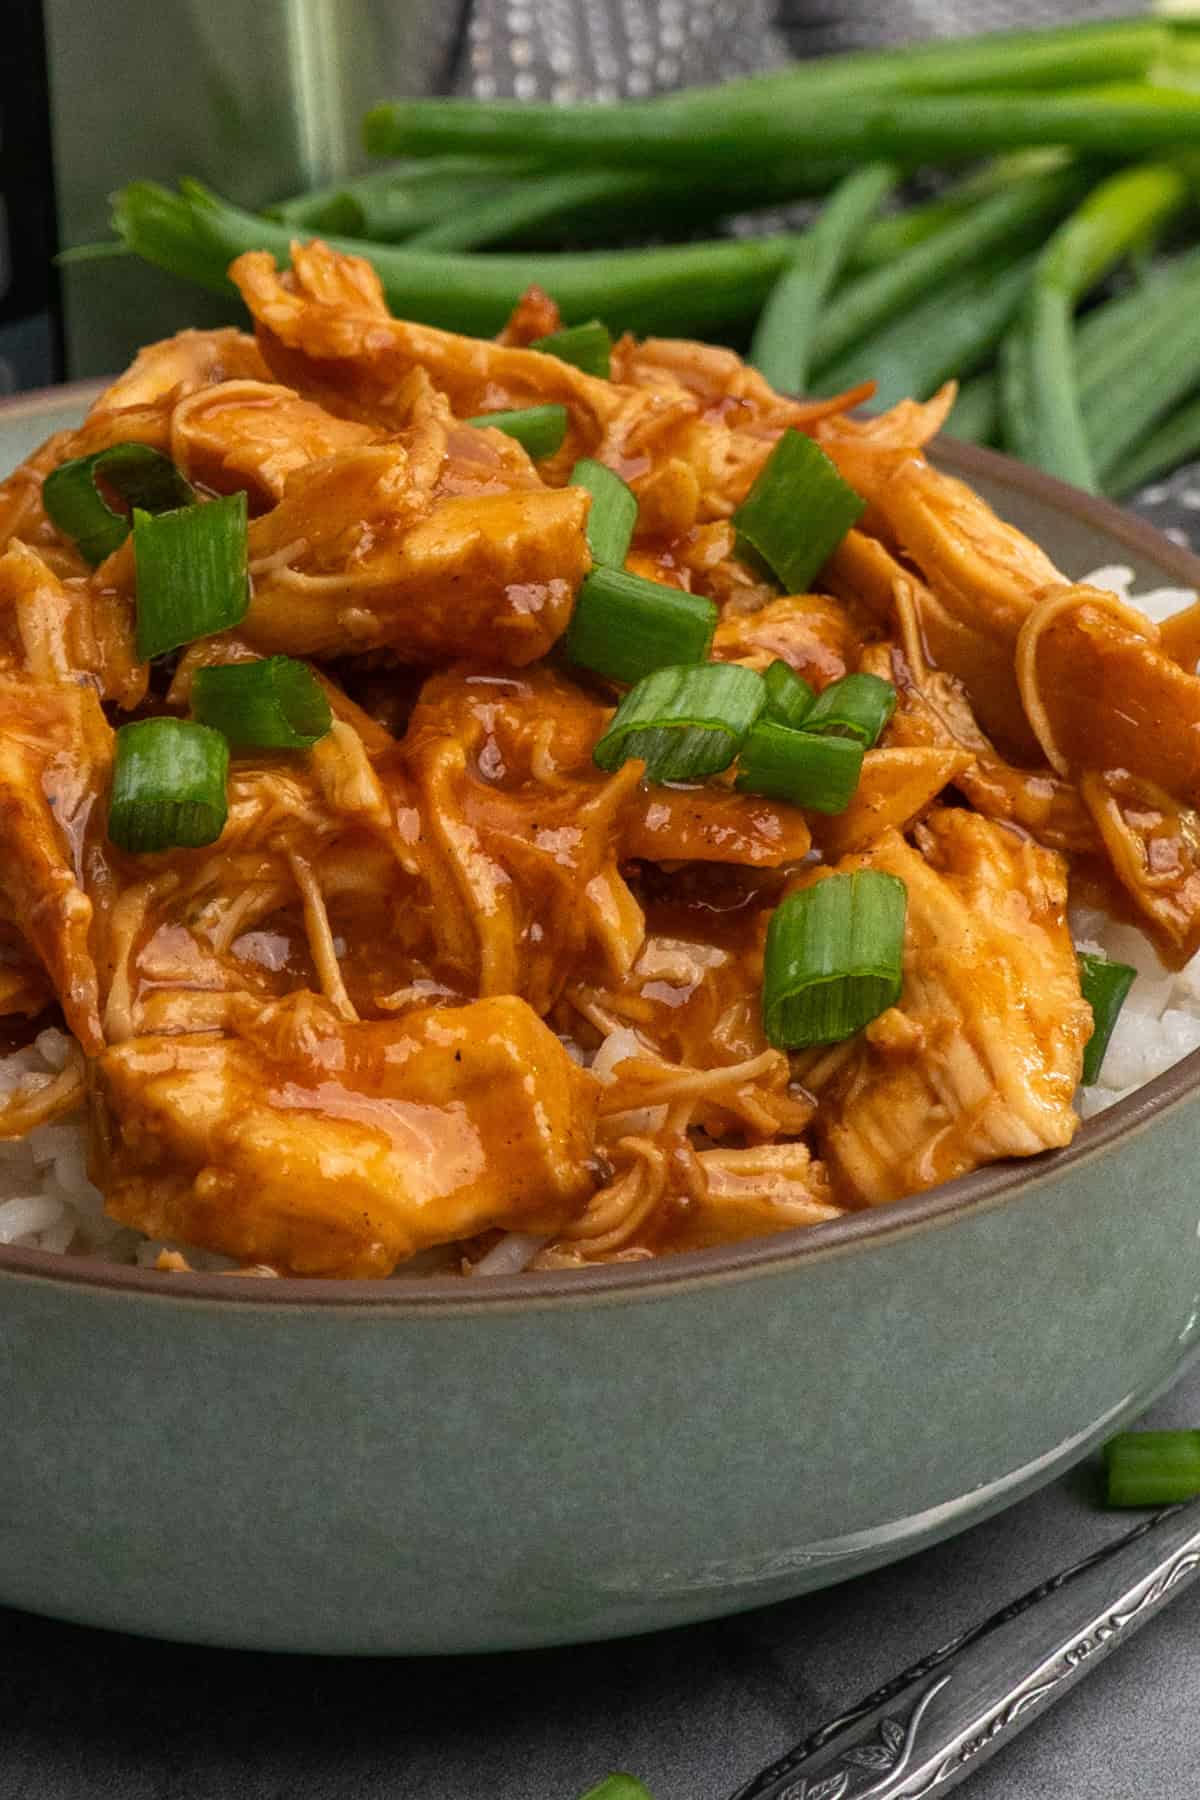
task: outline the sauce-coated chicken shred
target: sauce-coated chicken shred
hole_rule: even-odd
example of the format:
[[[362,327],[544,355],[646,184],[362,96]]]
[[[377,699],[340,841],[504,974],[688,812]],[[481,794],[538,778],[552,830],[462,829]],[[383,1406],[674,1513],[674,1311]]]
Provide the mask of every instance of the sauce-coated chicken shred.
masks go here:
[[[0,1005],[18,1038],[57,1004],[76,1044],[60,1077],[3,1111],[2,1136],[88,1101],[91,1170],[114,1217],[154,1238],[225,1254],[236,1264],[301,1275],[380,1276],[422,1252],[468,1274],[513,1232],[526,1265],[554,1269],[696,1248],[823,1221],[937,1184],[988,1162],[1068,1144],[1090,1019],[1065,918],[1071,875],[1143,927],[1176,964],[1200,946],[1200,686],[1186,642],[1100,592],[1072,587],[1046,556],[925,455],[953,396],[859,417],[868,390],[810,404],[777,395],[730,351],[685,342],[620,340],[606,381],[529,346],[559,323],[552,298],[532,290],[494,343],[391,319],[369,266],[315,243],[295,249],[290,271],[255,252],[232,266],[256,331],[187,332],[143,351],[74,433],[59,433],[0,486]],[[605,774],[592,759],[620,690],[568,663],[561,643],[590,563],[588,492],[568,479],[579,456],[598,458],[627,482],[639,503],[628,570],[716,604],[713,660],[761,671],[780,659],[819,691],[857,671],[891,682],[898,704],[847,808],[833,815],[710,781],[652,784],[636,760]],[[93,569],[42,505],[42,481],[66,461],[132,441],[168,456],[204,499],[246,491],[250,601],[242,623],[148,666],[136,651],[137,563],[129,539]],[[332,708],[333,728],[309,751],[233,751],[225,828],[213,845],[149,853],[117,848],[107,830],[115,730],[131,717],[185,716],[201,671],[278,654],[310,660]],[[782,899],[837,870],[893,874],[908,891],[901,998],[847,1041],[793,1054],[767,1043],[761,1005],[766,925]],[[783,594],[741,548],[732,517],[785,430],[813,436],[866,506],[807,594]],[[563,444],[540,460],[476,415],[549,404],[566,408]]]

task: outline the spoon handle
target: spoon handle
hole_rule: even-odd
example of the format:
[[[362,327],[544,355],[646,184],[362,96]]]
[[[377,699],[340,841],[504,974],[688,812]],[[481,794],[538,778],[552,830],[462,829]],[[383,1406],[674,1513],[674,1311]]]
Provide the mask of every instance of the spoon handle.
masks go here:
[[[1190,1504],[1164,1509],[1091,1556],[1051,1578],[985,1621],[938,1649],[814,1733],[741,1787],[732,1800],[918,1800],[948,1792],[1185,1588],[1200,1571],[1200,1507]]]

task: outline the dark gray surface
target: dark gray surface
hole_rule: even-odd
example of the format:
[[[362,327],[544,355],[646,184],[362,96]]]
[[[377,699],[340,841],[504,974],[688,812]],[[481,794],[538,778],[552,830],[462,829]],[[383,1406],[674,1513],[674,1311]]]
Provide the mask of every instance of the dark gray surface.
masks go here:
[[[1094,1469],[1087,1464],[1065,1480],[945,1545],[836,1590],[715,1624],[623,1643],[505,1657],[409,1661],[280,1658],[156,1644],[0,1611],[0,1800],[376,1800],[571,1800],[606,1770],[621,1766],[641,1775],[658,1800],[716,1800],[829,1715],[930,1648],[1129,1526],[1130,1516],[1102,1513],[1094,1505]],[[1190,1799],[1197,1794],[1197,1653],[1200,1589],[1191,1589],[962,1788],[971,1800]],[[1200,1424],[1200,1375],[1197,1369],[1150,1416],[1156,1424]]]

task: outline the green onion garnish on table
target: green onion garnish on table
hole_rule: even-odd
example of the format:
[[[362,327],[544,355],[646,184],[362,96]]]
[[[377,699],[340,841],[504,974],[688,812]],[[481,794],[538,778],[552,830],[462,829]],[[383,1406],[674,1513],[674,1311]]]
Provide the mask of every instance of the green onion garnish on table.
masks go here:
[[[773,913],[767,932],[762,998],[764,1028],[770,1043],[779,1049],[798,1049],[846,1040],[899,1000],[902,989],[903,953],[907,895],[904,883],[888,873],[868,869],[832,875],[788,896]]]
[[[585,532],[593,560],[597,565],[618,569],[623,567],[638,516],[638,502],[632,491],[622,479],[606,466],[592,459],[580,459],[571,471],[570,485],[584,487],[592,498]]]
[[[597,766],[610,772],[632,758],[645,761],[648,781],[697,781],[731,765],[764,703],[761,678],[753,671],[734,664],[707,663],[680,667],[661,668],[638,683],[624,699],[592,754]]]
[[[810,437],[789,428],[777,443],[733,519],[738,535],[767,566],[789,593],[802,593],[865,509],[865,503],[843,479],[831,460]]]
[[[1200,1493],[1200,1432],[1192,1429],[1129,1431],[1110,1440],[1104,1449],[1107,1504],[1111,1507],[1144,1507],[1161,1506],[1183,1501]]]
[[[615,568],[596,567],[583,581],[563,644],[569,661],[610,679],[631,684],[666,666],[701,662],[709,652],[719,613],[713,601]]]
[[[620,1772],[611,1774],[580,1796],[578,1800],[652,1800],[649,1791],[638,1779]]]
[[[822,736],[803,730],[794,730],[762,717],[753,725],[741,750],[736,785],[739,790],[756,793],[826,814],[844,813],[856,791],[861,773],[864,752],[862,744],[848,737]]]
[[[527,348],[553,355],[592,376],[606,379],[610,378],[612,338],[606,326],[597,320],[563,329],[533,340]]]
[[[873,748],[891,718],[896,706],[896,691],[890,682],[866,673],[853,673],[831,684],[818,695],[804,721],[804,732],[854,739],[865,748]]]
[[[71,459],[52,471],[43,482],[42,497],[46,513],[61,532],[74,540],[82,556],[94,566],[106,559],[123,543],[131,528],[130,513],[111,508],[100,484],[116,493],[128,505],[152,514],[187,505],[195,499],[194,490],[172,462],[152,447],[138,442],[122,442],[89,456]]]
[[[532,459],[539,460],[553,455],[561,446],[565,438],[568,425],[568,414],[565,405],[555,403],[521,409],[507,410],[472,417],[466,422],[477,427],[491,427],[500,430],[521,444]]]
[[[236,625],[245,615],[249,602],[247,531],[247,496],[244,492],[154,515],[135,507],[133,537],[136,572],[136,649],[143,661]]]
[[[108,825],[109,838],[121,849],[136,853],[205,846],[219,839],[227,817],[226,783],[230,751],[224,735],[205,726],[171,717],[158,717],[123,725],[117,733]]]
[[[192,684],[192,711],[199,723],[221,731],[233,748],[307,750],[330,731],[333,716],[325,692],[307,664],[283,655],[277,655],[264,660],[209,667],[197,671]]]
[[[1084,1052],[1081,1078],[1083,1085],[1091,1085],[1098,1078],[1116,1022],[1136,974],[1134,967],[1083,952],[1078,957],[1081,993],[1092,1009],[1094,1021],[1093,1034]]]
[[[763,717],[777,724],[797,729],[801,727],[816,699],[815,692],[808,682],[794,672],[788,664],[781,659],[775,659],[764,672],[763,678],[766,695]]]

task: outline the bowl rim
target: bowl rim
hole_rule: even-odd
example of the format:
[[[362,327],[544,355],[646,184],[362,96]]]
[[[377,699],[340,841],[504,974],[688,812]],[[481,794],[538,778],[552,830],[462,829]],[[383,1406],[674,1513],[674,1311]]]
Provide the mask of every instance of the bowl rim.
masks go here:
[[[829,1258],[881,1249],[898,1238],[951,1224],[964,1215],[990,1210],[1011,1196],[1103,1156],[1200,1091],[1200,1048],[1092,1120],[1083,1123],[1070,1146],[1028,1159],[993,1163],[930,1190],[819,1224],[639,1262],[590,1265],[578,1270],[516,1274],[468,1280],[452,1277],[349,1279],[283,1277],[264,1279],[208,1273],[171,1273],[73,1255],[0,1245],[0,1275],[147,1299],[216,1302],[239,1308],[350,1310],[399,1314],[526,1310],[663,1297],[671,1290],[798,1270]],[[1003,454],[942,435],[931,446],[953,473],[969,480],[987,476],[1092,526],[1130,551],[1155,562],[1184,587],[1200,590],[1200,557],[1122,509]],[[0,422],[92,400],[107,383],[81,380],[0,400]]]

